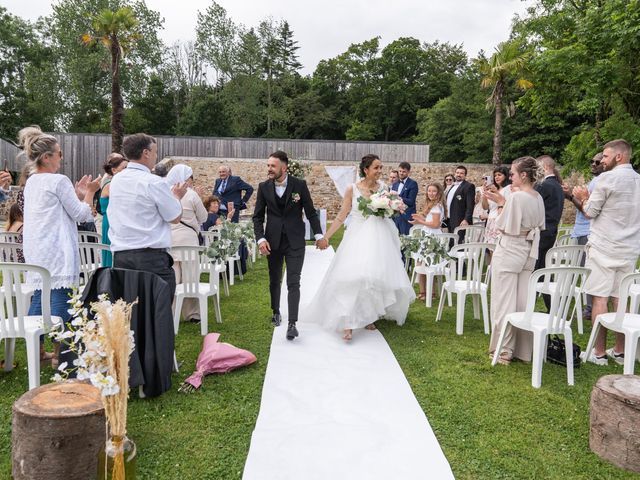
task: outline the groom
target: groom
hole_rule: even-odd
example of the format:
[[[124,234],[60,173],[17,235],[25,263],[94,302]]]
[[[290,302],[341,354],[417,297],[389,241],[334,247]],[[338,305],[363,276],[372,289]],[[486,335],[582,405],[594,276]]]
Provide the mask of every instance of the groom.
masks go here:
[[[328,241],[324,238],[318,217],[305,181],[287,174],[288,156],[284,151],[276,151],[269,156],[267,163],[269,180],[259,184],[253,218],[255,235],[261,255],[267,255],[269,271],[271,306],[273,312],[272,321],[274,326],[280,326],[281,318],[279,308],[280,304],[282,269],[286,261],[288,297],[288,327],[286,335],[287,340],[292,340],[299,335],[296,326],[298,315],[300,296],[300,279],[305,253],[305,227],[302,218],[303,209],[314,233],[317,248],[324,249],[328,248]],[[266,212],[266,231],[264,226]]]

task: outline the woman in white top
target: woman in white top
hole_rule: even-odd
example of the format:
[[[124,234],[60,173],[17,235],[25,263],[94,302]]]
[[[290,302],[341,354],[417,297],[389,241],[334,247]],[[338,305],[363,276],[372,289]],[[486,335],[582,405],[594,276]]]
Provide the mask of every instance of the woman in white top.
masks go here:
[[[207,219],[208,214],[201,199],[193,188],[193,172],[191,168],[181,163],[171,168],[166,178],[167,183],[172,187],[177,184],[184,183],[187,187],[187,191],[180,201],[182,206],[182,216],[180,222],[171,225],[172,246],[199,246],[200,225]],[[183,302],[182,315],[186,320],[196,322],[200,320],[198,299],[188,298]],[[179,258],[173,255],[174,261],[173,267],[176,275],[176,283],[181,283],[181,263]]]
[[[26,127],[19,132],[19,143],[29,161],[34,163],[35,171],[27,180],[24,191],[24,214],[23,247],[25,262],[46,268],[51,275],[51,315],[60,317],[66,322],[70,317],[67,302],[73,287],[77,287],[79,280],[80,261],[78,249],[78,233],[76,222],[93,222],[92,205],[94,194],[99,188],[101,177],[92,181],[90,176],[84,176],[77,184],[75,188],[67,176],[55,173],[61,168],[62,152],[56,138],[43,133],[38,127]],[[42,315],[41,300],[42,278],[38,275],[28,274],[27,283],[35,289],[28,315]],[[48,358],[41,346],[41,358]],[[58,358],[53,358],[51,364],[55,366]]]
[[[441,226],[441,222],[445,217],[444,194],[441,185],[437,183],[430,183],[427,187],[426,198],[426,204],[422,214],[417,213],[412,215],[412,221],[408,222],[414,225],[422,225],[421,229],[428,234],[432,235],[442,233]],[[423,273],[418,275],[419,287],[419,292],[418,299],[425,300],[426,291],[426,277]]]
[[[518,188],[507,198],[495,192],[485,191],[486,197],[497,204],[499,213],[496,219],[496,227],[500,233],[492,259],[491,313],[492,329],[490,348],[490,359],[494,354],[499,356],[498,363],[508,365],[514,356],[528,362],[531,358],[532,340],[531,334],[511,326],[507,328],[503,345],[500,352],[495,351],[497,343],[506,314],[525,310],[527,298],[528,283],[538,255],[540,232],[545,226],[545,210],[542,198],[533,188],[538,176],[538,165],[533,157],[522,157],[513,161],[511,168],[512,186]]]

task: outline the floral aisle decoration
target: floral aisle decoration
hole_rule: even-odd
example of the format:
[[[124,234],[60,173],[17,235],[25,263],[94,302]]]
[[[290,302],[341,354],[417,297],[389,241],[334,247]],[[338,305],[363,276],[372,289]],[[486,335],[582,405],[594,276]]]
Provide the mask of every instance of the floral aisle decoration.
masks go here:
[[[216,263],[223,263],[230,257],[236,255],[243,239],[248,234],[240,224],[235,223],[223,218],[220,225],[211,229],[218,229],[221,237],[205,249],[205,254]]]
[[[106,295],[99,296],[99,301],[90,304],[90,310],[85,307],[78,294],[74,294],[69,301],[72,318],[67,327],[61,326],[50,333],[51,337],[62,344],[77,355],[71,366],[64,362],[58,368],[59,372],[54,375],[54,381],[64,381],[74,372],[78,380],[87,380],[101,392],[108,429],[108,438],[105,446],[104,457],[100,458],[99,478],[125,479],[125,469],[130,472],[135,468],[135,445],[127,437],[127,417],[129,369],[129,358],[135,348],[134,333],[130,328],[131,311],[135,302],[130,304],[122,300],[112,303]]]
[[[311,168],[311,164],[305,163],[300,160],[293,159],[289,159],[287,170],[288,174],[301,179],[304,179],[309,172],[310,174]]]
[[[444,241],[435,235],[407,236],[403,235],[400,237],[401,249],[405,257],[418,256],[428,266],[437,265],[452,259],[449,254],[448,239]]]
[[[388,218],[394,217],[404,212],[406,208],[405,204],[397,193],[384,190],[382,190],[373,194],[368,198],[361,196],[358,197],[358,208],[362,213],[364,217],[374,216]]]

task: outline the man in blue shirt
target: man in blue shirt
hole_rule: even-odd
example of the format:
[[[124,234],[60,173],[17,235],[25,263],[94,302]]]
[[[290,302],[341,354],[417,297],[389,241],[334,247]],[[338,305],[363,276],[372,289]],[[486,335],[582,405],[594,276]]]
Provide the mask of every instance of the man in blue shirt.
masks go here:
[[[571,238],[576,240],[577,245],[586,245],[589,237],[591,221],[583,213],[582,203],[573,197],[570,187],[566,184],[562,184],[565,197],[575,205],[576,209],[576,215],[574,227],[571,233]],[[590,163],[591,172],[593,176],[587,187],[590,194],[593,191],[598,177],[603,171],[603,166],[601,162],[603,154],[598,152],[593,158]],[[591,319],[592,300],[592,295],[587,295],[587,302],[583,314],[583,318],[587,319]]]

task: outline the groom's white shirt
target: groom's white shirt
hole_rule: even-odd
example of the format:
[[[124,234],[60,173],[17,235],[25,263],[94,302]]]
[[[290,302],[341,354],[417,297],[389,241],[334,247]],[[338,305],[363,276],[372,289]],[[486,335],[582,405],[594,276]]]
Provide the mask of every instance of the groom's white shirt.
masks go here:
[[[288,181],[288,175],[286,175],[284,180],[280,183],[276,182],[275,188],[276,194],[280,199],[283,196],[287,187]],[[317,241],[323,238],[323,234],[315,234],[314,237],[316,241]],[[257,245],[259,245],[267,240],[263,237],[257,241]]]

